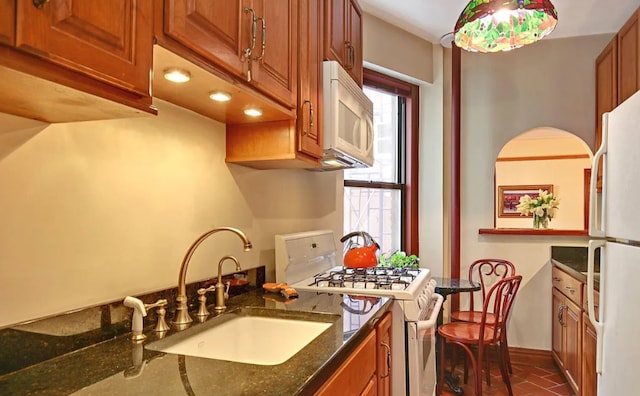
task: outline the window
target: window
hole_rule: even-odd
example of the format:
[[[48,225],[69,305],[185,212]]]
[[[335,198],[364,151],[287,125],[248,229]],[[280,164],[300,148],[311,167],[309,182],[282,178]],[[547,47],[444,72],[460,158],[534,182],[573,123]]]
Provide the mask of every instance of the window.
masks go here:
[[[418,166],[417,162],[418,136],[417,130],[418,120],[418,87],[400,80],[369,70],[364,71],[364,92],[372,100],[374,107],[374,165],[370,168],[345,169],[344,196],[344,234],[354,231],[366,231],[380,244],[382,252],[392,253],[398,250],[403,250],[411,254],[418,254],[417,181]]]

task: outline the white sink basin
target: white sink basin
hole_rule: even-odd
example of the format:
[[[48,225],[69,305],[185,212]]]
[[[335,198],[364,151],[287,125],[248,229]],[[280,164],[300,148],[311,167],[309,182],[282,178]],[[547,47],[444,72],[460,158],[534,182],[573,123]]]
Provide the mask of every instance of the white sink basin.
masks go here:
[[[184,331],[168,338],[149,344],[147,348],[161,352],[260,365],[275,365],[283,363],[293,356],[333,324],[339,317],[338,315],[322,314],[307,314],[296,317],[285,311],[285,316],[267,316],[264,312],[276,315],[281,311],[260,309],[244,308],[212,319],[206,323]]]

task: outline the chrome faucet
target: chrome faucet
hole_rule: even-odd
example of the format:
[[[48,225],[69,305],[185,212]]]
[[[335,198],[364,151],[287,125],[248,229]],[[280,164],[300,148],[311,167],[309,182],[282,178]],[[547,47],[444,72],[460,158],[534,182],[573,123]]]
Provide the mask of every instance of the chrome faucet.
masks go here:
[[[228,297],[229,284],[228,284],[225,292],[225,287],[222,282],[222,265],[226,259],[235,262],[236,266],[236,271],[242,271],[239,262],[234,256],[225,256],[219,261],[218,270],[218,275],[217,282],[215,286],[216,300],[216,304],[213,309],[217,312],[221,312],[226,309],[225,302]]]
[[[188,309],[186,291],[186,275],[189,262],[194,252],[201,243],[210,236],[221,231],[229,231],[234,233],[243,241],[244,247],[244,251],[248,251],[252,249],[252,244],[243,232],[237,229],[229,227],[217,227],[201,235],[190,247],[184,257],[180,269],[178,283],[178,295],[176,299],[177,306],[176,309],[176,314],[172,323],[175,325],[182,326],[189,324],[193,321],[188,313]],[[220,270],[217,274],[220,280]],[[219,266],[221,267],[222,260]]]

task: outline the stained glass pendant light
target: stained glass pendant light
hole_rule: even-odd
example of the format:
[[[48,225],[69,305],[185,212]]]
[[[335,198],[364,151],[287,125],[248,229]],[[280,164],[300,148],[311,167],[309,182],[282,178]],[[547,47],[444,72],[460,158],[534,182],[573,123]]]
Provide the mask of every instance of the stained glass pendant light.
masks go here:
[[[557,23],[557,12],[550,0],[471,0],[462,12],[456,24],[454,32],[454,39],[457,46],[466,50],[480,52],[494,52],[511,50],[537,41],[552,32]]]

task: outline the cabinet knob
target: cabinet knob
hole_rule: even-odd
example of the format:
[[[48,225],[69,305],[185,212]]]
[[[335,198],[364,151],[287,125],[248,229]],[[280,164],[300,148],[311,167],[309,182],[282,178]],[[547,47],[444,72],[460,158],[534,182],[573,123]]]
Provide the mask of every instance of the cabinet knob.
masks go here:
[[[49,0],[32,0],[33,5],[37,8],[40,9],[42,9],[44,5],[45,4],[49,2]]]

